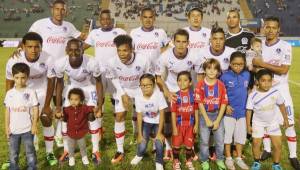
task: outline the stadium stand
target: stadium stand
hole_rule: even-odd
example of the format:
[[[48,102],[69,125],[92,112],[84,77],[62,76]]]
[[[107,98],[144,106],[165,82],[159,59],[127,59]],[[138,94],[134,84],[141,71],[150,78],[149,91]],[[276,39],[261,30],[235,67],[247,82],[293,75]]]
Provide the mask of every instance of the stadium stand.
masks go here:
[[[0,37],[5,38],[22,37],[28,30],[31,24],[38,19],[50,16],[50,12],[49,7],[53,0],[0,0],[0,22],[1,20],[0,29]],[[68,14],[66,20],[71,21],[75,25],[77,29],[81,29],[84,23],[87,18],[93,18],[94,15],[98,15],[99,6],[100,0],[67,0],[68,5],[69,9]]]
[[[276,16],[280,18],[282,24],[281,31],[284,36],[299,36],[300,34],[300,5],[298,0],[248,0],[248,3],[254,17],[259,18],[264,18],[272,15]]]

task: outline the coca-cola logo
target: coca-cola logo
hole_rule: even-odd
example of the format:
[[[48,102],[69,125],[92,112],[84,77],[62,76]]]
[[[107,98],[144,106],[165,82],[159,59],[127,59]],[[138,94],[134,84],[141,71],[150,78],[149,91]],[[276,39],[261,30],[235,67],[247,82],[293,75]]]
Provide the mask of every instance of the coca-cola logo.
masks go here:
[[[191,42],[190,44],[189,42],[188,48],[197,48],[197,49],[205,47],[205,43],[203,42]]]
[[[205,104],[210,105],[212,104],[217,105],[220,103],[219,100],[219,98],[205,98],[204,101]]]
[[[135,81],[139,80],[140,75],[132,75],[134,76],[129,76],[127,77],[123,76],[119,76],[119,80],[124,81]]]
[[[159,43],[155,42],[150,42],[152,43],[138,43],[137,48],[138,50],[141,49],[145,50],[150,49],[158,49],[159,47]]]
[[[102,41],[97,41],[96,43],[96,47],[115,47],[115,45],[112,41],[100,42]]]
[[[193,106],[188,106],[186,107],[179,107],[178,110],[180,112],[193,112],[194,110]]]
[[[48,37],[46,42],[48,43],[55,44],[64,44],[66,42],[66,38],[64,37],[57,37],[52,36]]]

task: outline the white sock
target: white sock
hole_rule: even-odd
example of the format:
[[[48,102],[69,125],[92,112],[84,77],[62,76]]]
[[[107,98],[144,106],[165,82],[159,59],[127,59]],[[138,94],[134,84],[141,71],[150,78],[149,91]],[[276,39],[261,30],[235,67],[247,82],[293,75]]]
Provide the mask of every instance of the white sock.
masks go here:
[[[97,118],[97,119],[99,123],[99,128],[102,128],[103,118],[101,117],[99,118]]]
[[[68,139],[67,134],[67,123],[62,121],[61,124],[61,132],[63,140],[64,150],[64,151],[68,152],[69,151],[68,148],[68,143],[67,139],[68,141],[67,137]]]
[[[265,134],[263,138],[263,142],[264,150],[268,152],[271,152],[271,141],[269,135]]]
[[[61,139],[62,135],[62,120],[57,120],[56,128],[55,135],[56,137],[60,137]]]
[[[115,122],[115,124],[114,128],[116,141],[117,147],[117,151],[123,153],[124,153],[124,149],[123,147],[125,136],[125,123],[124,121],[122,122]]]
[[[45,143],[46,149],[46,153],[51,153],[53,152],[53,148],[54,134],[54,130],[53,126],[49,126],[51,127],[43,127],[43,132]]]
[[[297,153],[297,143],[296,134],[294,126],[290,127],[289,127],[285,130],[285,134],[287,137],[287,139],[289,151],[289,157],[292,158],[296,158],[297,156],[296,151]]]
[[[168,139],[165,140],[166,150],[171,150],[171,147]]]
[[[96,118],[94,121],[89,121],[89,127],[91,136],[91,140],[93,148],[92,151],[93,153],[99,151],[99,139],[100,141],[99,136],[99,122]]]

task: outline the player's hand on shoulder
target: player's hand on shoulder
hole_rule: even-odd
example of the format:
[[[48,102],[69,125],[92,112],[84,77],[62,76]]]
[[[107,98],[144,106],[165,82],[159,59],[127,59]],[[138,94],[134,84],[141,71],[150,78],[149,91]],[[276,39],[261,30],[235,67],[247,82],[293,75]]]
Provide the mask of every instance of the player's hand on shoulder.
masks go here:
[[[11,55],[10,58],[19,58],[21,55],[22,48],[20,47],[15,50],[14,51]]]

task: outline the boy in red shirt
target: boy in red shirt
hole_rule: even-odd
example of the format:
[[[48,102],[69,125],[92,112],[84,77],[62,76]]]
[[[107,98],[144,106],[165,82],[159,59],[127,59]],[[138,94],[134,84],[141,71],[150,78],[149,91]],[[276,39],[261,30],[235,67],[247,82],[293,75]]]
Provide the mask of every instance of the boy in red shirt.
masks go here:
[[[80,151],[82,157],[82,161],[84,165],[88,165],[89,163],[87,155],[85,140],[85,135],[89,132],[88,121],[92,119],[95,119],[94,114],[94,110],[93,112],[94,107],[85,105],[83,102],[85,98],[84,94],[82,90],[78,88],[74,88],[69,91],[68,98],[70,102],[70,106],[66,107],[63,108],[63,119],[65,123],[66,121],[67,127],[68,128],[62,127],[64,135],[66,134],[68,137],[69,161],[69,166],[74,166],[75,164],[74,152],[76,143],[79,145]]]
[[[192,159],[193,153],[192,148],[194,145],[194,134],[196,134],[198,130],[198,112],[196,112],[198,106],[195,102],[194,92],[191,88],[192,84],[192,80],[190,72],[186,71],[183,71],[178,74],[177,78],[177,82],[180,89],[177,93],[177,100],[171,103],[172,121],[173,137],[172,135],[173,155],[174,158],[173,163],[173,170],[180,170],[180,163],[179,159],[180,147],[183,143],[186,148],[186,165],[189,170],[195,170],[192,163]]]
[[[200,135],[201,139],[200,148],[200,158],[202,162],[201,166],[203,170],[210,170],[209,160],[208,162],[209,154],[209,138],[212,131],[216,148],[217,163],[218,169],[226,169],[224,162],[224,137],[225,133],[223,121],[223,117],[228,100],[226,92],[225,85],[221,81],[217,79],[221,72],[221,68],[219,62],[215,59],[212,58],[207,60],[203,65],[203,67],[205,74],[205,78],[198,82],[195,90],[196,100],[199,106],[199,110],[201,114],[199,121],[200,125]]]

